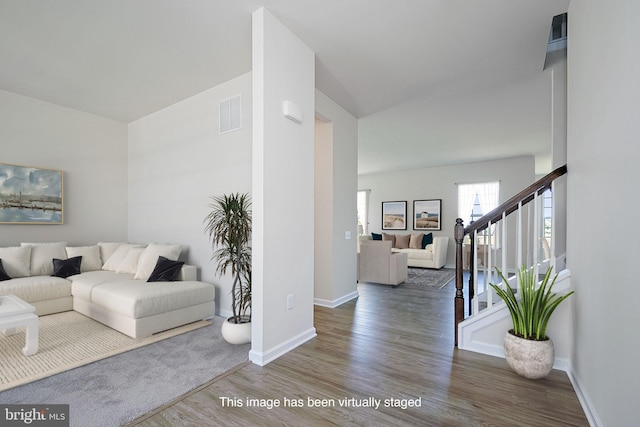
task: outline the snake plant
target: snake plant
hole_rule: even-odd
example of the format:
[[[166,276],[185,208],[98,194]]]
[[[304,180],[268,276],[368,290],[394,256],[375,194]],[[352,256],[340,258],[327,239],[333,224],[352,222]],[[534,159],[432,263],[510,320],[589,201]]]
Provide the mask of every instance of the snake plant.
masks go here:
[[[521,288],[518,296],[513,292],[502,272],[496,268],[498,274],[506,286],[504,289],[492,283],[490,285],[507,305],[513,322],[513,333],[517,336],[527,339],[542,341],[547,340],[546,330],[550,317],[559,304],[575,292],[573,290],[560,297],[551,291],[559,274],[556,274],[550,282],[552,269],[548,269],[542,281],[538,283],[536,275],[533,269],[528,269],[523,266],[517,273]]]

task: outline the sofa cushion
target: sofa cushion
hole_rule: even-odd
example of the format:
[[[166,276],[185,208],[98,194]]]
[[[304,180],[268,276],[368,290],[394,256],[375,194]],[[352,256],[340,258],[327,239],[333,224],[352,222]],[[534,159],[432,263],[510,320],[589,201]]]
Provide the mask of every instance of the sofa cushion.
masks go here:
[[[433,251],[427,248],[425,249],[396,249],[395,251],[399,252],[406,253],[409,259],[434,260],[433,259]]]
[[[160,255],[154,269],[146,282],[174,281],[175,281],[178,274],[184,263],[185,262],[180,261],[176,261],[170,260]]]
[[[395,247],[395,235],[386,233],[382,233],[382,240],[385,241],[391,241],[392,243],[392,247]]]
[[[2,259],[0,259],[0,281],[10,280],[11,278],[6,272],[4,269],[2,262]]]
[[[71,247],[66,247],[67,258],[71,258],[81,256],[82,258],[81,268],[81,272],[100,270],[103,264],[100,253],[100,249],[97,245],[95,246]]]
[[[422,243],[423,241],[424,233],[419,233],[417,234],[411,234],[409,248],[416,249],[423,249],[424,247]]]
[[[80,268],[82,260],[82,256],[78,256],[71,258],[62,260],[54,258],[53,260],[53,276],[64,278],[74,275],[80,274]]]
[[[374,240],[382,240],[382,234],[374,233],[372,231],[371,235],[371,239]]]
[[[428,233],[423,235],[422,247],[425,248],[429,245],[433,243],[433,235],[432,233]]]
[[[124,242],[98,242],[97,245],[99,247],[101,259],[104,264],[109,258]]]
[[[411,236],[407,234],[408,235],[396,235],[395,243],[395,247],[401,249],[405,249],[409,248],[410,240]]]
[[[136,245],[125,243],[121,243],[117,248],[109,257],[104,263],[102,269],[105,270],[117,272],[119,270],[120,266],[125,260],[130,249],[135,248],[141,247],[141,245]]]
[[[174,261],[178,260],[182,249],[181,245],[153,244],[149,244],[141,254],[138,263],[138,267],[134,277],[135,279],[146,280],[149,278],[155,267],[159,257],[161,256]]]
[[[50,275],[53,273],[53,265],[52,261],[54,258],[61,259],[67,259],[66,246],[66,242],[55,242],[51,243],[22,243],[21,246],[31,246],[30,276]]]
[[[94,287],[91,297],[91,302],[107,310],[132,318],[141,318],[187,307],[214,300],[214,286],[206,283],[194,281],[166,282],[156,282],[150,283],[145,281],[130,279],[107,283]]]
[[[71,282],[66,279],[53,276],[34,276],[30,277],[13,278],[12,280],[0,282],[0,295],[12,294],[29,303],[66,297],[71,296]]]
[[[93,289],[96,287],[106,283],[115,282],[125,280],[129,280],[133,278],[133,274],[122,273],[118,273],[114,271],[102,270],[97,271],[90,271],[76,276],[72,276],[68,279],[72,282],[71,289],[71,293],[73,296],[90,302]]]
[[[13,278],[25,277],[30,275],[30,266],[31,246],[25,246],[21,247],[8,247],[0,248],[0,259],[2,259],[4,268],[7,275]]]
[[[117,268],[117,273],[124,273],[135,274],[137,270],[138,266],[139,259],[141,255],[145,248],[143,247],[131,247],[127,252],[124,258],[119,264]]]

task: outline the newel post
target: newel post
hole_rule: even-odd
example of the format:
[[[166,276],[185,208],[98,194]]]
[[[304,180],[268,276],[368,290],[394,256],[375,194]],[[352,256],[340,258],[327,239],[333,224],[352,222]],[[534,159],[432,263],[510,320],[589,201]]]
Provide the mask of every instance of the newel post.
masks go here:
[[[457,218],[454,228],[454,235],[456,254],[456,263],[455,281],[456,291],[454,301],[454,327],[455,345],[458,346],[458,324],[464,320],[464,307],[463,284],[463,248],[464,230],[463,221],[461,218]]]

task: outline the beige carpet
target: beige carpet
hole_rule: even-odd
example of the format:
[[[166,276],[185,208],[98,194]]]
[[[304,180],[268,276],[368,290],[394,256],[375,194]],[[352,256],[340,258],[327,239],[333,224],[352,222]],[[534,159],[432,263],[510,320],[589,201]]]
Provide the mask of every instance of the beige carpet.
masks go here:
[[[40,379],[121,353],[175,336],[211,324],[207,321],[201,321],[156,334],[146,338],[134,339],[74,311],[40,317],[39,330],[39,349],[36,354],[28,357],[23,355],[22,350],[25,344],[25,335],[22,327],[14,335],[5,336],[0,332],[0,391],[5,390]]]

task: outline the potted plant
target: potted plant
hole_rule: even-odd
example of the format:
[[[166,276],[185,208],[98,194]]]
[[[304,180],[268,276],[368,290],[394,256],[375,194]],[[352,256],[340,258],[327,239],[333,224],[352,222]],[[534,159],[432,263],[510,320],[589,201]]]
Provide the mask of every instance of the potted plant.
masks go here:
[[[218,262],[216,273],[220,276],[225,275],[230,268],[233,279],[231,291],[232,299],[232,316],[223,323],[222,334],[227,341],[233,344],[247,343],[251,341],[251,251],[250,242],[252,226],[251,200],[249,194],[232,193],[232,194],[213,197],[210,205],[211,211],[205,218],[205,229],[211,241],[214,251],[212,259]]]
[[[520,295],[516,296],[501,271],[495,268],[506,287],[504,289],[492,283],[489,284],[506,304],[512,318],[513,328],[507,332],[504,343],[505,357],[510,367],[517,373],[527,378],[535,379],[542,378],[548,375],[552,369],[555,355],[553,343],[546,334],[546,329],[551,316],[560,303],[574,293],[573,290],[560,297],[551,291],[559,274],[550,281],[552,269],[548,269],[542,281],[538,284],[537,276],[533,269],[528,269],[523,266],[517,273],[521,288]]]

